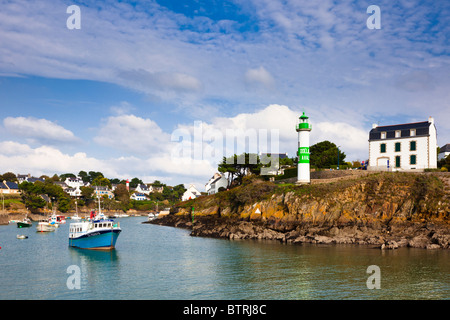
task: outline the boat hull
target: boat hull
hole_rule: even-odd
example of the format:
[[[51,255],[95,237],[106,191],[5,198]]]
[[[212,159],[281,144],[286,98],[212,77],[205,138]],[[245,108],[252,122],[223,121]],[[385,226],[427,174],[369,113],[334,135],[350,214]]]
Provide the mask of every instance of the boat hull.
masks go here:
[[[55,231],[55,226],[50,224],[51,223],[38,223],[37,227],[37,231],[40,232],[50,232]]]
[[[115,244],[119,235],[121,231],[120,229],[115,230],[109,230],[95,231],[91,233],[87,233],[81,236],[74,238],[69,238],[69,246],[78,248],[96,250],[110,250],[115,248]]]
[[[23,222],[17,222],[17,227],[20,228],[24,228],[31,227],[32,225],[31,223]]]

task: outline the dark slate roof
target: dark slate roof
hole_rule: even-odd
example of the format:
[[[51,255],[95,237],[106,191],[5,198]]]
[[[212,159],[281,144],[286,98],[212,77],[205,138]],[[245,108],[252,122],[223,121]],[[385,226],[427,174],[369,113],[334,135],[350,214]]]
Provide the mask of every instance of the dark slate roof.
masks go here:
[[[448,144],[444,145],[444,146],[440,148],[440,153],[449,152],[450,152],[450,144]]]
[[[405,138],[410,137],[410,129],[416,129],[416,136],[429,136],[429,127],[431,123],[427,121],[424,122],[410,123],[385,126],[379,126],[371,130],[369,134],[369,141],[374,140],[381,140],[381,132],[386,132],[386,139],[391,139],[395,138],[395,131],[401,130],[401,138]]]
[[[17,183],[7,181],[5,182],[6,184],[9,188],[10,189],[18,189],[18,187]]]

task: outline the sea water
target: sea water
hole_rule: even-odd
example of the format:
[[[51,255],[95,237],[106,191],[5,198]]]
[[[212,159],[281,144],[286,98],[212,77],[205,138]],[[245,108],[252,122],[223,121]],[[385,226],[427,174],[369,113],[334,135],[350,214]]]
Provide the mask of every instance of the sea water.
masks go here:
[[[142,223],[146,217],[117,218],[123,230],[117,241],[115,250],[104,252],[72,248],[68,246],[69,221],[51,233],[36,233],[36,221],[31,228],[18,229],[15,224],[0,226],[0,299],[131,299],[194,300],[251,299],[263,300],[319,299],[450,299],[450,250],[430,250],[407,248],[392,250],[381,250],[366,246],[348,245],[292,245],[269,241],[242,240],[238,241],[191,237],[188,230]],[[378,266],[377,282],[379,289],[371,287],[368,283],[374,275],[369,266]],[[16,234],[25,234],[29,239],[17,239]]]

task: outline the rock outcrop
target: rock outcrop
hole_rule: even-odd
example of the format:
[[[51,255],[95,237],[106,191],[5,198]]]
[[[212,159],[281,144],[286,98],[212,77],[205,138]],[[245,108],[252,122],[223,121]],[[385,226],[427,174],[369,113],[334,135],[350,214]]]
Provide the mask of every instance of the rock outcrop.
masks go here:
[[[406,246],[431,249],[442,248],[450,248],[450,205],[448,175],[401,173],[380,173],[351,180],[305,186],[277,185],[255,179],[250,179],[240,187],[180,204],[175,215],[171,215],[164,219],[158,219],[153,222],[192,229],[192,235],[233,239],[264,239],[275,240],[291,243],[342,243],[372,245],[385,249],[394,249]],[[192,207],[194,207],[194,224],[192,224]]]

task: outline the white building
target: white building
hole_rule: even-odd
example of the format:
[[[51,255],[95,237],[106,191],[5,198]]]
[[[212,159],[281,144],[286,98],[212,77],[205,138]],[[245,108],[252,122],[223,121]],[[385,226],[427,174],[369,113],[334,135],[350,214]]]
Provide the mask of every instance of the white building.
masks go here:
[[[450,144],[448,144],[444,145],[444,146],[440,148],[440,151],[438,155],[438,161],[445,158],[449,155],[450,155]]]
[[[147,198],[145,194],[143,193],[136,192],[132,194],[130,198],[133,200],[142,201],[148,200],[147,199]]]
[[[205,186],[205,190],[208,194],[209,195],[219,192],[219,188],[223,187],[224,188],[226,189],[228,185],[228,181],[226,177],[222,174],[216,173],[214,175],[208,182]]]
[[[372,129],[369,134],[369,163],[368,170],[396,171],[415,170],[422,170],[428,168],[437,168],[437,134],[433,118],[429,117],[428,121],[422,122],[382,126],[373,125]]]
[[[197,190],[193,184],[191,184],[189,188],[185,191],[182,197],[182,201],[185,201],[190,199],[194,199],[202,194]]]
[[[66,185],[71,188],[75,188],[79,187],[79,188],[85,185],[82,179],[83,178],[77,177],[67,177],[64,182],[65,182]]]

